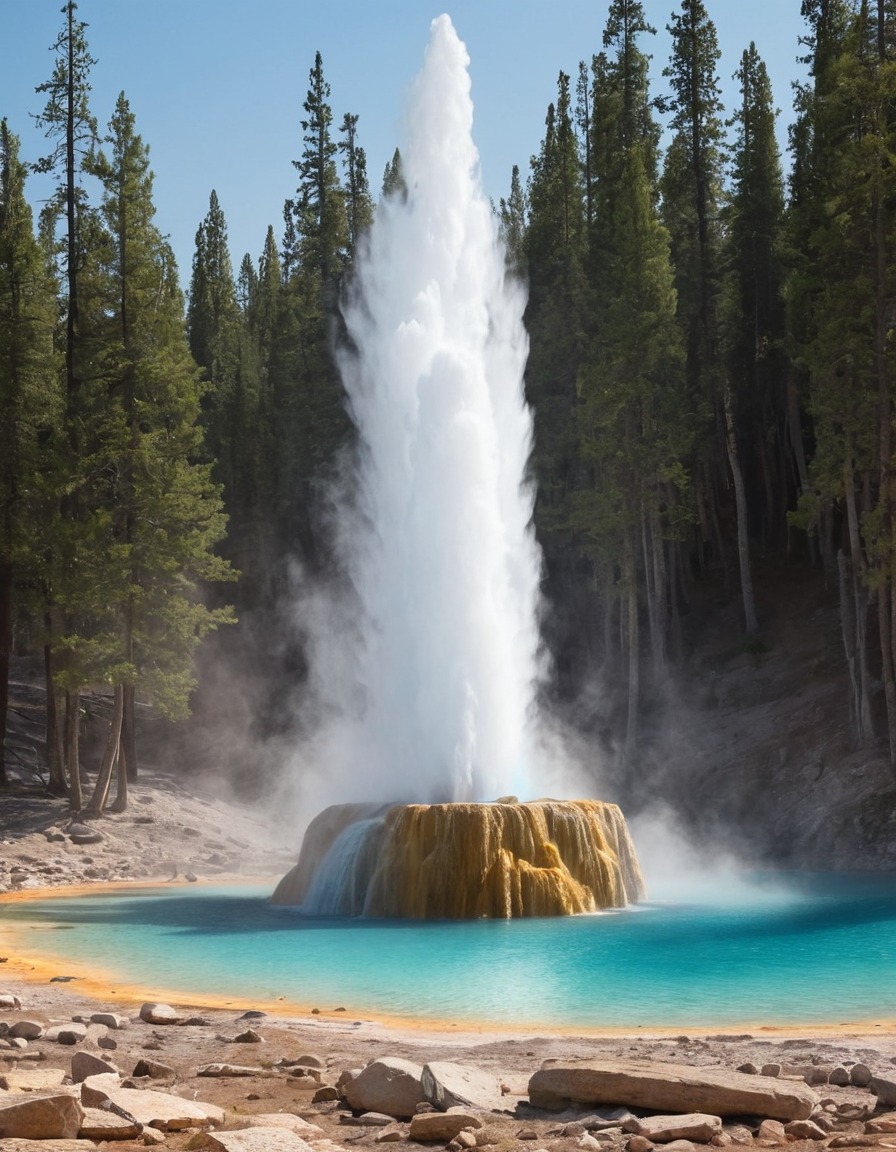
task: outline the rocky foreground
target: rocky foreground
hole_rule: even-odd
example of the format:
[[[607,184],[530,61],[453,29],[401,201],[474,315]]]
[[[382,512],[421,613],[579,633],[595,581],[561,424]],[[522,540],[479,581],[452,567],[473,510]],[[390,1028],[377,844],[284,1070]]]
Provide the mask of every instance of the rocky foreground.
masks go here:
[[[158,1144],[173,1149],[220,1149],[226,1152],[347,1152],[352,1145],[399,1143],[460,1150],[494,1146],[497,1152],[648,1152],[658,1146],[673,1152],[695,1152],[701,1145],[814,1148],[896,1147],[896,1041],[888,1031],[871,1041],[856,1035],[829,1040],[752,1036],[605,1038],[540,1037],[523,1039],[388,1032],[368,1022],[346,1020],[335,1010],[317,1019],[292,1021],[253,1010],[192,1014],[186,1009],[150,1002],[135,1010],[102,1008],[33,983],[0,994],[0,1149],[4,1152],[71,1152],[99,1147],[138,1148]]]

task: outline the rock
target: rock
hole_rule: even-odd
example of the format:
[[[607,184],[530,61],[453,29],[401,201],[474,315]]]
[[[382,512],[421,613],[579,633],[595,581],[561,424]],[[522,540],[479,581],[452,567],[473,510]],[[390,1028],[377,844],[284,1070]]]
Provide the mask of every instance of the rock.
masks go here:
[[[256,1127],[224,1132],[209,1133],[203,1137],[203,1148],[219,1150],[219,1152],[312,1152],[310,1145],[295,1133],[280,1127]]]
[[[73,1055],[71,1063],[71,1078],[74,1083],[81,1083],[89,1076],[105,1074],[113,1074],[117,1076],[119,1072],[118,1068],[111,1062],[87,1051],[79,1051]]]
[[[657,1115],[629,1121],[624,1125],[624,1130],[643,1136],[655,1143],[668,1143],[681,1139],[707,1143],[716,1135],[722,1131],[722,1122],[719,1116],[700,1113],[688,1113],[672,1115]]]
[[[22,1019],[11,1026],[9,1029],[8,1035],[13,1038],[19,1038],[27,1040],[35,1040],[41,1038],[44,1033],[44,1026],[36,1020]]]
[[[286,1128],[296,1133],[310,1138],[322,1131],[319,1126],[309,1122],[298,1115],[283,1113],[259,1113],[240,1117],[240,1123],[247,1127],[263,1127]]]
[[[425,1099],[421,1083],[422,1067],[397,1057],[383,1057],[373,1061],[360,1071],[358,1075],[346,1083],[343,1090],[346,1101],[354,1111],[378,1111],[399,1119],[414,1116],[416,1105]]]
[[[759,1074],[759,1070],[755,1064],[751,1062],[748,1062],[738,1066],[737,1071],[744,1073],[744,1074],[755,1075]]]
[[[850,1084],[850,1074],[848,1070],[841,1065],[833,1068],[830,1073],[828,1079],[830,1084],[836,1086],[843,1087]]]
[[[896,1132],[896,1113],[886,1113],[879,1116],[871,1118],[865,1123],[864,1130],[866,1134],[877,1134],[892,1133]]]
[[[143,1145],[147,1146],[160,1145],[165,1143],[166,1137],[164,1133],[154,1128],[144,1128],[142,1134]]]
[[[259,1066],[242,1066],[234,1064],[217,1062],[208,1064],[196,1070],[196,1077],[218,1077],[223,1078],[268,1075],[267,1071]]]
[[[142,1058],[137,1061],[131,1075],[136,1078],[143,1077],[158,1080],[169,1080],[173,1081],[176,1077],[175,1069],[167,1064]]]
[[[320,1057],[314,1054],[303,1054],[289,1061],[291,1065],[318,1069],[323,1070],[326,1068],[326,1062]]]
[[[96,829],[80,823],[72,823],[67,830],[68,838],[74,843],[80,845],[87,845],[101,842],[104,838],[102,834]]]
[[[576,1142],[576,1147],[584,1150],[584,1152],[597,1152],[602,1146],[601,1142],[589,1133],[586,1132],[581,1135]]]
[[[13,1138],[6,1138],[2,1146],[3,1152],[96,1152],[97,1145],[92,1140],[76,1139],[57,1139],[43,1140],[38,1146],[32,1140]]]
[[[65,1093],[39,1096],[23,1095],[0,1101],[0,1137],[4,1138],[1,1147],[6,1148],[6,1138],[14,1138],[34,1140],[61,1139],[73,1139],[77,1137],[84,1113],[80,1103],[72,1096]]]
[[[10,1010],[21,1009],[22,1003],[18,997],[10,992],[0,993],[0,1010]]]
[[[690,1140],[679,1139],[664,1145],[665,1152],[696,1152],[694,1145]]]
[[[11,1070],[0,1074],[0,1087],[10,1092],[42,1092],[58,1088],[63,1084],[65,1077],[64,1069],[52,1068],[40,1069],[34,1068]]]
[[[772,1119],[764,1119],[760,1125],[757,1134],[759,1140],[779,1144],[783,1144],[787,1143],[787,1137],[784,1125],[780,1121]]]
[[[715,1147],[725,1148],[734,1143],[734,1139],[727,1131],[723,1130],[712,1137],[709,1143]]]
[[[252,1029],[248,1029],[243,1032],[233,1037],[232,1043],[264,1043],[263,1037]]]
[[[444,1061],[438,1061],[425,1064],[420,1075],[424,1097],[437,1108],[444,1111],[452,1107],[470,1107],[493,1111],[505,1111],[507,1103],[503,1094],[500,1080],[494,1075],[471,1066]]]
[[[128,1023],[127,1018],[114,1013],[106,1012],[98,1012],[92,1014],[89,1018],[89,1022],[104,1025],[108,1028],[115,1030],[120,1030],[126,1028]]]
[[[589,1105],[609,1103],[662,1112],[703,1112],[721,1117],[728,1115],[759,1115],[787,1121],[808,1118],[818,1101],[816,1094],[805,1085],[715,1068],[637,1060],[612,1059],[571,1062],[548,1061],[529,1079],[529,1098],[533,1106],[561,1111],[571,1101]]]
[[[482,1122],[478,1117],[463,1109],[452,1109],[451,1111],[422,1113],[416,1114],[410,1120],[409,1139],[423,1142],[448,1141],[453,1139],[465,1128],[482,1128]]]
[[[102,1049],[107,1050],[116,1050],[118,1046],[117,1041],[111,1037],[107,1036],[102,1036],[97,1039],[97,1046]]]
[[[106,1140],[129,1140],[138,1138],[143,1130],[141,1126],[109,1110],[98,1108],[86,1108],[79,1132],[80,1138],[98,1142]]]
[[[87,1029],[85,1025],[78,1023],[70,1023],[68,1024],[54,1025],[46,1030],[43,1038],[49,1041],[53,1041],[63,1045],[73,1046],[82,1042],[87,1037]]]
[[[141,1020],[148,1023],[163,1025],[179,1023],[182,1018],[171,1006],[163,1003],[149,1002],[141,1006],[139,1014]]]
[[[873,1074],[870,1068],[865,1064],[860,1062],[853,1065],[850,1071],[850,1082],[853,1086],[866,1088],[873,1078]]]
[[[404,1139],[402,1132],[396,1125],[382,1130],[375,1136],[375,1143],[399,1142]]]
[[[879,1077],[873,1077],[868,1084],[868,1088],[871,1093],[878,1097],[878,1104],[884,1106],[892,1106],[896,1105],[896,1081],[886,1079]]]
[[[809,1119],[801,1119],[792,1121],[785,1125],[785,1132],[790,1140],[825,1140],[828,1134],[822,1126]]]
[[[781,1077],[782,1069],[781,1063],[774,1063],[767,1063],[761,1066],[760,1070],[760,1074],[765,1077],[776,1078]]]
[[[311,1101],[314,1104],[337,1100],[339,1099],[339,1090],[334,1086],[328,1084],[317,1089],[312,1096]]]
[[[144,1089],[130,1089],[113,1082],[113,1077],[104,1075],[87,1078],[81,1085],[81,1102],[86,1107],[103,1107],[106,1101],[122,1109],[144,1126],[159,1128],[166,1131],[173,1131],[191,1127],[205,1127],[210,1124],[219,1125],[224,1122],[225,1112],[215,1105],[181,1098],[164,1092]]]
[[[654,1146],[650,1140],[645,1137],[635,1134],[630,1137],[626,1144],[627,1152],[651,1152]]]

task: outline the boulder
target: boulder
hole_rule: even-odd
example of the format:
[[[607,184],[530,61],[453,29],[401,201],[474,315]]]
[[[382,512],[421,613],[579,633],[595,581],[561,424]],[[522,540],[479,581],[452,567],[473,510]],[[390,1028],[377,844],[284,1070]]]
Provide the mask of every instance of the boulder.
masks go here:
[[[764,1119],[760,1125],[757,1134],[758,1140],[778,1144],[783,1144],[787,1143],[787,1137],[784,1125],[779,1120],[771,1119]]]
[[[231,1131],[210,1133],[204,1137],[203,1147],[221,1152],[312,1152],[311,1146],[297,1134],[283,1127],[255,1127]]]
[[[425,1100],[421,1083],[422,1067],[411,1062],[397,1057],[383,1057],[373,1061],[360,1071],[357,1076],[346,1083],[343,1090],[346,1101],[355,1112],[378,1111],[395,1118],[407,1118],[415,1114],[417,1104]]]
[[[810,1140],[821,1141],[826,1140],[828,1134],[823,1127],[809,1119],[794,1120],[785,1125],[785,1131],[789,1140]]]
[[[74,1083],[81,1083],[89,1076],[105,1074],[119,1075],[119,1070],[113,1063],[90,1052],[81,1050],[73,1054],[71,1062],[71,1078]]]
[[[68,835],[71,841],[76,844],[85,845],[101,842],[104,837],[99,831],[84,824],[78,823],[73,823],[67,828]]]
[[[173,1081],[176,1077],[175,1069],[169,1065],[156,1061],[141,1058],[137,1062],[131,1074],[135,1078],[147,1077],[151,1079]]]
[[[84,1113],[80,1104],[72,1095],[60,1094],[38,1096],[30,1095],[14,1096],[0,1101],[0,1137],[4,1138],[0,1146],[6,1149],[6,1139],[13,1138],[36,1140],[59,1139],[73,1139],[77,1137]]]
[[[255,1030],[250,1028],[239,1034],[233,1037],[232,1043],[264,1043],[263,1038]]]
[[[197,1077],[239,1077],[268,1075],[267,1071],[259,1066],[242,1066],[230,1063],[216,1062],[200,1067],[196,1072]]]
[[[635,1118],[624,1125],[624,1130],[643,1136],[655,1143],[668,1143],[681,1139],[707,1143],[722,1130],[722,1122],[719,1116],[702,1113],[687,1113],[672,1115],[656,1115],[640,1119]]]
[[[548,1061],[529,1079],[529,1098],[532,1106],[561,1111],[571,1102],[587,1104],[614,1104],[662,1112],[703,1112],[720,1117],[730,1115],[756,1115],[789,1121],[808,1118],[818,1102],[817,1094],[803,1084],[736,1072],[720,1068],[700,1068],[687,1065],[637,1060],[610,1059],[569,1062]]]
[[[452,1107],[469,1107],[492,1111],[506,1111],[506,1103],[499,1079],[492,1074],[474,1067],[445,1061],[427,1063],[422,1069],[421,1082],[425,1098],[437,1108],[444,1111]]]
[[[51,1068],[23,1068],[0,1073],[0,1088],[12,1093],[31,1092],[45,1092],[61,1087],[65,1078],[65,1073],[63,1069]]]
[[[887,1134],[896,1133],[896,1113],[886,1113],[879,1116],[871,1118],[865,1123],[864,1130],[866,1134]]]
[[[890,1080],[880,1077],[873,1077],[868,1084],[868,1088],[871,1093],[877,1096],[879,1105],[890,1107],[896,1105],[896,1081]]]
[[[114,1030],[118,1030],[126,1028],[128,1023],[127,1018],[111,1012],[98,1012],[92,1014],[89,1019],[91,1023],[100,1024]]]
[[[80,1023],[73,1022],[65,1024],[55,1025],[46,1030],[43,1038],[64,1045],[73,1046],[82,1042],[87,1035],[87,1027]]]
[[[283,1112],[285,1113],[257,1113],[239,1118],[239,1123],[244,1127],[285,1128],[310,1138],[322,1132],[321,1128],[297,1115]]]
[[[482,1128],[482,1121],[465,1109],[459,1108],[448,1111],[421,1113],[415,1114],[411,1119],[408,1139],[421,1142],[447,1142],[456,1138],[461,1131],[467,1128]]]
[[[870,1068],[865,1064],[860,1062],[853,1065],[850,1070],[850,1082],[853,1086],[867,1088],[873,1078],[873,1074]]]
[[[160,1025],[179,1023],[182,1018],[171,1006],[163,1003],[147,1002],[142,1005],[139,1013],[140,1019],[145,1022]]]
[[[41,1038],[44,1033],[44,1026],[39,1022],[35,1020],[25,1019],[21,1019],[14,1024],[10,1026],[8,1033],[10,1037],[28,1040],[35,1040]]]
[[[86,1107],[103,1107],[107,1101],[126,1112],[143,1126],[159,1128],[164,1131],[175,1131],[190,1127],[205,1127],[211,1124],[218,1125],[224,1122],[225,1115],[224,1110],[215,1105],[181,1098],[164,1092],[144,1089],[132,1089],[113,1084],[111,1076],[95,1076],[88,1079],[81,1084],[81,1102]]]
[[[10,1010],[21,1009],[22,1004],[19,998],[10,992],[4,992],[0,994],[0,1010]]]

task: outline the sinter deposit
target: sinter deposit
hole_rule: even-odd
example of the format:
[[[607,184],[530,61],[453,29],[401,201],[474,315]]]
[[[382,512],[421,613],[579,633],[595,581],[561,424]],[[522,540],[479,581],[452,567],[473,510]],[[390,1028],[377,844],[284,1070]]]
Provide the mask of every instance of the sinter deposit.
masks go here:
[[[462,803],[394,805],[376,810],[364,805],[336,805],[325,810],[308,827],[297,866],[282,879],[273,896],[274,903],[301,905],[305,913],[317,915],[467,919],[576,914],[623,906],[644,896],[643,880],[624,818],[618,806],[596,801],[506,801],[489,804]]]

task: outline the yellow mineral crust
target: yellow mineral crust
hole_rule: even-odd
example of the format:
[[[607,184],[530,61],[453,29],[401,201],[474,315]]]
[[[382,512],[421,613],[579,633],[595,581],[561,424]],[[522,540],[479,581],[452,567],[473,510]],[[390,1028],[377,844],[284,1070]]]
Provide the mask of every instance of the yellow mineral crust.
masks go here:
[[[533,802],[461,803],[395,805],[386,810],[369,881],[362,901],[356,869],[346,871],[352,876],[350,893],[338,907],[344,913],[379,917],[447,919],[501,918],[574,914],[619,907],[644,897],[643,879],[623,815],[616,805],[595,801],[538,800]],[[303,903],[315,868],[322,862],[316,824],[346,828],[358,817],[338,806],[321,814],[309,827],[298,867],[283,880],[272,898],[279,903]]]

